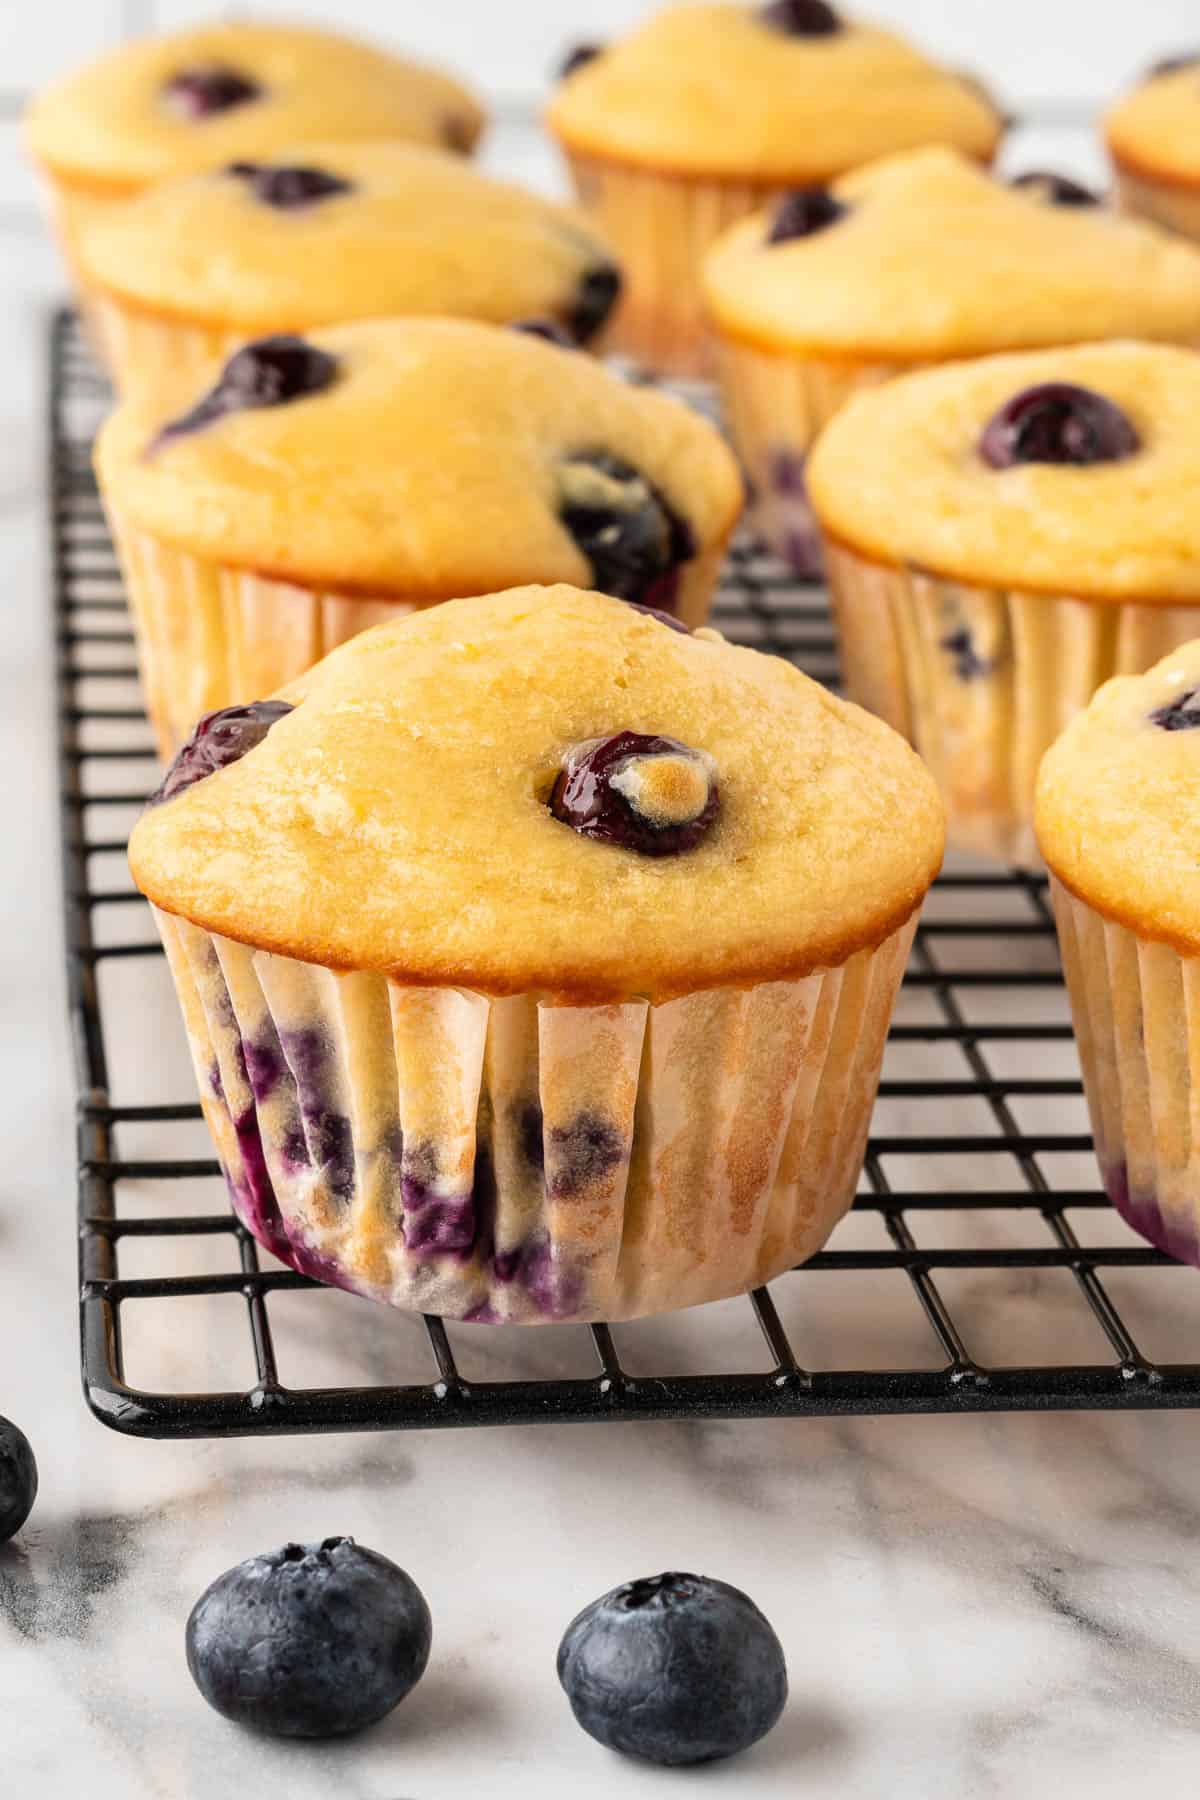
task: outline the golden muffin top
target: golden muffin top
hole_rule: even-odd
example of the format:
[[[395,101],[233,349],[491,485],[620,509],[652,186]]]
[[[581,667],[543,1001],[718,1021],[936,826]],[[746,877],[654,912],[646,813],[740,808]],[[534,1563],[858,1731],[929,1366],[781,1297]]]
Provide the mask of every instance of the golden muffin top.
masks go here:
[[[823,530],[871,558],[977,584],[1104,599],[1160,602],[1200,600],[1200,353],[1162,345],[1118,342],[984,359],[912,373],[852,399],[821,435],[806,470],[808,489]]]
[[[706,302],[718,326],[729,335],[765,344],[912,360],[937,359],[1130,335],[1200,343],[1200,250],[1151,225],[1091,204],[1053,204],[1039,186],[1009,187],[954,150],[932,147],[892,156],[839,179],[827,194],[802,195],[734,226],[708,255],[704,275]]]
[[[1043,758],[1038,782],[1035,823],[1039,844],[1048,866],[1085,902],[1144,937],[1166,941],[1186,955],[1200,955],[1200,714],[1200,639],[1173,651],[1145,675],[1110,679]]]
[[[1104,118],[1104,129],[1110,151],[1118,164],[1151,177],[1186,185],[1200,183],[1200,57],[1179,60],[1150,75],[1116,102]]]
[[[822,180],[891,151],[928,143],[950,143],[981,159],[989,159],[1003,132],[1003,120],[973,83],[940,69],[904,40],[885,31],[835,16],[834,29],[814,34],[787,29],[788,5],[690,4],[670,6],[565,77],[548,109],[548,122],[557,136],[573,151],[683,175],[793,182]],[[801,0],[800,14],[812,11],[812,0]]]
[[[694,410],[664,394],[627,384],[594,359],[527,332],[453,320],[393,319],[346,324],[298,338],[262,338],[236,352],[213,388],[167,425],[136,395],[111,416],[97,440],[97,469],[106,498],[123,521],[200,556],[319,589],[422,600],[485,592],[532,579],[573,581],[641,597],[633,578],[659,561],[673,565],[724,541],[741,510],[742,484],[736,462],[717,431]],[[628,564],[629,588],[619,585],[622,555]]]
[[[127,193],[167,177],[218,167],[233,160],[272,155],[281,145],[308,140],[394,138],[469,151],[482,131],[484,114],[472,94],[449,76],[330,31],[233,21],[138,40],[114,50],[46,88],[26,114],[26,138],[34,157],[61,178],[104,192]]]
[[[254,748],[211,775],[213,727],[182,754],[165,787],[175,795],[148,809],[133,833],[130,854],[135,880],[155,904],[218,934],[334,968],[386,970],[405,983],[446,983],[493,994],[531,990],[578,1000],[658,999],[700,988],[798,976],[884,939],[915,910],[941,862],[942,807],[928,772],[897,733],[775,658],[696,633],[608,597],[556,585],[448,603],[362,634],[321,662],[282,696],[295,706],[268,729],[233,720],[216,761]]]
[[[308,144],[276,155],[270,162],[238,162],[223,171],[156,185],[119,208],[106,208],[81,238],[79,260],[89,283],[144,311],[253,333],[404,314],[442,314],[503,322],[543,315],[579,325],[583,337],[598,329],[616,297],[619,281],[609,250],[575,211],[486,176],[461,157],[393,142]]]

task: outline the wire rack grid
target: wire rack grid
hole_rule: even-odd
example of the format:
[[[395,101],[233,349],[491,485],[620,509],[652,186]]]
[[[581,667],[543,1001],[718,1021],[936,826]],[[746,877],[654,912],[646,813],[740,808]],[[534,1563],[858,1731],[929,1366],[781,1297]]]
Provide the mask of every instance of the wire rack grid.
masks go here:
[[[201,1112],[193,1100],[114,1100],[108,1061],[115,1016],[104,972],[162,956],[143,903],[125,879],[108,887],[96,870],[123,866],[124,829],[155,777],[153,752],[137,688],[129,615],[90,465],[91,436],[107,399],[72,314],[58,314],[51,331],[49,477],[58,681],[65,931],[78,1101],[82,1376],[87,1400],[100,1420],[123,1432],[156,1437],[597,1420],[824,1416],[850,1413],[1191,1406],[1200,1402],[1200,1362],[1149,1357],[1110,1290],[1133,1273],[1175,1268],[1158,1252],[1111,1227],[1113,1217],[1095,1184],[1087,1132],[1057,1129],[1062,1108],[1084,1123],[1044,880],[1034,875],[968,867],[941,877],[924,914],[889,1050],[861,1191],[849,1220],[803,1269],[743,1300],[690,1315],[693,1343],[712,1315],[737,1307],[756,1324],[757,1366],[646,1373],[625,1347],[626,1327],[545,1327],[587,1345],[583,1372],[544,1374],[487,1365],[495,1327],[451,1328],[425,1317],[422,1378],[402,1380],[387,1369],[349,1384],[305,1385],[281,1369],[271,1309],[316,1285],[272,1262],[221,1203],[205,1211],[189,1201],[218,1171],[210,1156],[137,1153],[128,1146],[144,1129],[192,1150]],[[735,546],[714,614],[725,634],[787,657],[836,685],[836,655],[825,596],[795,583],[751,542]],[[131,1382],[126,1376],[126,1319],[144,1303],[230,1295],[243,1307],[255,1379],[212,1389],[187,1368],[188,1337],[181,1318],[168,1380]],[[1002,1311],[1048,1307],[1037,1285],[1054,1272],[1062,1286],[1038,1348],[1062,1340],[1068,1355],[1009,1361],[981,1353],[973,1285],[999,1273]],[[879,1282],[915,1301],[931,1356],[906,1359],[910,1335],[874,1331],[873,1367],[856,1367],[855,1342],[871,1335]],[[850,1329],[849,1354],[832,1358],[811,1327],[832,1308]],[[122,1265],[150,1240],[167,1259],[155,1274],[134,1275]],[[337,1294],[387,1342],[387,1310]],[[838,1299],[814,1311],[817,1277],[834,1276]],[[1082,1308],[1096,1354],[1071,1355]],[[890,1117],[926,1120],[924,1130],[889,1130]],[[113,934],[103,924],[115,915],[140,926]],[[998,1238],[972,1230],[983,1219],[1003,1225]],[[1075,1183],[1062,1186],[1054,1172],[1075,1168]]]

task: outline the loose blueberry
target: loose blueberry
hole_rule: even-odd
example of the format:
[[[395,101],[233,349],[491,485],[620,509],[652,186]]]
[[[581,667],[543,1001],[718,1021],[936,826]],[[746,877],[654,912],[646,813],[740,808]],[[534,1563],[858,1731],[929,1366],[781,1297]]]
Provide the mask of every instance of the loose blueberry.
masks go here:
[[[768,26],[789,36],[806,37],[818,37],[836,34],[843,29],[841,18],[824,0],[774,0],[761,9],[759,16]]]
[[[659,490],[631,464],[605,452],[591,452],[569,458],[560,466],[561,520],[590,566],[593,587],[619,598],[649,603],[669,597],[671,584],[663,581],[696,552],[690,527],[675,514]]]
[[[1020,392],[997,411],[984,430],[979,446],[982,459],[993,469],[1002,470],[1018,464],[1038,463],[1085,466],[1125,459],[1140,449],[1139,437],[1125,413],[1104,395],[1070,383],[1045,383]]]
[[[1010,185],[1016,189],[1029,191],[1034,198],[1049,204],[1067,207],[1087,207],[1100,205],[1100,196],[1083,184],[1051,171],[1030,170],[1014,177]]]
[[[244,344],[226,363],[214,387],[188,412],[163,426],[149,446],[150,453],[172,438],[194,432],[231,412],[277,406],[325,390],[336,378],[340,368],[336,358],[294,334],[281,333]]]
[[[184,118],[199,120],[250,102],[258,98],[263,90],[252,78],[233,68],[216,64],[179,70],[164,84],[163,95],[169,108]]]
[[[693,1764],[731,1756],[758,1742],[779,1720],[787,1700],[787,1672],[782,1647],[767,1619],[743,1592],[718,1580],[672,1572],[624,1584],[584,1609],[568,1627],[558,1651],[558,1675],[579,1725],[600,1743],[627,1755],[663,1765]]]
[[[38,1488],[38,1473],[33,1451],[23,1432],[6,1418],[0,1417],[0,1544],[8,1542],[24,1524],[32,1511]]]
[[[605,45],[592,42],[575,44],[567,51],[558,68],[558,80],[564,80],[581,68],[593,61],[603,53]]]
[[[1200,728],[1200,689],[1191,689],[1174,701],[1152,712],[1150,716],[1152,723],[1167,731],[1180,731]]]
[[[578,344],[585,345],[595,337],[608,320],[618,301],[622,290],[622,277],[618,268],[611,264],[604,264],[585,272],[567,318],[568,328]]]
[[[293,210],[305,207],[323,199],[353,191],[353,184],[330,172],[311,166],[266,165],[249,162],[236,162],[229,166],[228,173],[245,181],[258,201],[280,210]]]
[[[426,1602],[413,1580],[391,1561],[345,1537],[331,1537],[319,1544],[293,1545],[249,1559],[219,1577],[198,1601],[186,1625],[187,1667],[205,1699],[227,1719],[277,1736],[323,1738],[355,1732],[383,1718],[412,1690],[426,1669],[431,1645],[431,1618]]]
[[[512,329],[533,336],[541,338],[561,348],[575,350],[578,346],[577,341],[563,326],[553,319],[537,317],[512,322]]]
[[[710,829],[720,810],[719,787],[713,758],[672,738],[622,731],[612,736],[584,741],[568,750],[548,803],[553,816],[582,835],[653,857],[681,854],[694,848]]]
[[[1149,80],[1176,73],[1200,65],[1200,50],[1173,54],[1156,62],[1147,70],[1145,79]]]
[[[793,191],[787,195],[775,213],[768,234],[767,243],[774,244],[814,235],[834,224],[846,214],[848,208],[833,196],[826,187],[817,186]]]
[[[148,804],[155,805],[168,800],[197,782],[238,761],[264,739],[274,724],[294,709],[283,701],[267,700],[211,712],[200,719],[186,743],[180,749]]]

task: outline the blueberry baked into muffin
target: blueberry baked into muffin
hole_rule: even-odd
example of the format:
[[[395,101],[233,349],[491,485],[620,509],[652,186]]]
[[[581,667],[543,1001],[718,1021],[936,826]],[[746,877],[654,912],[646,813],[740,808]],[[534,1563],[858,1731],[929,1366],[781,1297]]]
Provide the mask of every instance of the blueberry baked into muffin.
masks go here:
[[[134,879],[154,904],[179,994],[202,1097],[239,1216],[259,1240],[292,1267],[377,1299],[458,1319],[532,1322],[628,1317],[727,1296],[769,1279],[816,1250],[853,1199],[889,1020],[920,904],[942,858],[942,811],[930,776],[897,734],[784,663],[613,598],[558,585],[452,602],[361,634],[276,697],[202,720],[132,835]]]
[[[1056,915],[1097,1152],[1107,1193],[1129,1224],[1168,1254],[1200,1266],[1200,1146],[1197,1095],[1200,1084],[1200,869],[1195,848],[1200,819],[1200,640],[1178,647],[1147,674],[1109,681],[1047,754],[1037,783],[1037,835],[1051,875]]]
[[[814,574],[814,529],[804,496],[804,462],[816,432],[851,394],[911,368],[994,353],[1124,336],[1200,344],[1200,251],[1150,225],[1116,215],[1078,183],[1036,172],[1010,183],[996,179],[956,151],[934,147],[887,157],[826,186],[796,190],[774,209],[737,225],[711,250],[705,265],[703,290],[717,337],[726,412],[757,498],[755,523],[802,574]]]
[[[95,221],[80,237],[80,261],[108,362],[125,392],[137,381],[161,395],[194,388],[215,363],[248,338],[366,318],[423,315],[466,317],[501,323],[540,316],[558,324],[578,343],[595,343],[619,292],[620,278],[608,248],[577,212],[480,173],[464,158],[396,143],[316,143],[270,160],[236,161],[215,173],[163,184]]]
[[[768,4],[689,4],[668,6],[617,43],[573,56],[548,112],[548,124],[565,151],[581,198],[616,247],[628,281],[616,324],[618,345],[651,367],[683,375],[706,371],[709,351],[698,284],[704,252],[726,227],[792,188],[825,183],[873,157],[926,144],[949,144],[986,163],[997,147],[1005,122],[977,84],[936,66],[900,37],[851,19],[820,0],[775,0]]]
[[[269,695],[355,632],[403,612],[528,581],[573,581],[675,614],[687,626],[702,622],[742,500],[741,477],[729,448],[706,420],[674,398],[625,384],[598,362],[563,343],[545,321],[523,331],[455,320],[377,320],[254,340],[232,355],[214,384],[168,421],[135,396],[108,421],[97,444],[97,470],[127,580],[147,704],[164,755],[172,754],[201,713]]]
[[[33,101],[25,120],[26,144],[48,184],[60,233],[71,264],[78,231],[101,210],[163,179],[220,167],[236,160],[271,158],[281,147],[308,140],[394,139],[470,152],[485,120],[478,101],[463,85],[441,72],[325,29],[228,21],[137,40],[112,51],[50,85]]]
[[[1102,683],[1115,674],[1139,673],[1200,630],[1200,514],[1194,501],[1200,469],[1200,356],[1162,344],[1116,343],[979,360],[906,376],[851,400],[821,435],[809,464],[809,492],[823,535],[849,693],[907,734],[932,768],[947,802],[951,841],[1019,864],[1036,860],[1031,811],[1038,763],[1055,737]]]
[[[1103,123],[1120,202],[1128,211],[1144,215],[1190,238],[1200,240],[1200,48],[1169,57],[1157,64],[1110,109]]]

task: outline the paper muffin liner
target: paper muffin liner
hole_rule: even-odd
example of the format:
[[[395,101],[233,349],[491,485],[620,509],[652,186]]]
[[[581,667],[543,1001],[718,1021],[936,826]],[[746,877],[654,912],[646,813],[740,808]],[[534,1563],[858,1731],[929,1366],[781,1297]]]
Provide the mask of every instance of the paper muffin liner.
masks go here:
[[[701,296],[700,267],[709,248],[731,224],[766,206],[784,191],[779,183],[716,181],[669,175],[568,151],[566,158],[580,202],[617,253],[624,277],[623,295],[607,336],[608,345],[654,371],[677,376],[706,376],[712,373],[712,344]]]
[[[101,356],[122,399],[137,394],[147,397],[168,417],[175,404],[181,408],[191,402],[214,377],[225,359],[246,340],[247,332],[222,327],[191,323],[145,312],[125,305],[108,293],[94,289],[88,294],[89,322]]]
[[[770,350],[735,339],[715,325],[717,369],[726,423],[751,485],[750,520],[769,546],[803,578],[815,579],[824,571],[819,530],[808,501],[805,483],[805,462],[818,432],[854,393],[881,383],[915,365],[851,357],[827,357],[795,350]]]
[[[130,604],[147,709],[163,760],[171,758],[203,713],[267,697],[308,670],[333,649],[368,628],[434,603],[425,597],[373,597],[312,589],[196,556],[129,525],[112,506],[110,516]],[[724,558],[724,540],[680,567],[673,612],[693,629],[705,622]]]
[[[93,353],[108,369],[107,354],[97,317],[97,293],[89,285],[82,270],[79,249],[81,236],[90,223],[119,201],[118,197],[68,183],[42,169],[41,186],[54,236],[73,288],[75,301]]]
[[[1118,206],[1123,211],[1146,218],[1193,240],[1200,240],[1200,188],[1154,179],[1118,164],[1115,171],[1115,187]]]
[[[1129,1225],[1156,1246],[1181,1261],[1200,1266],[1200,963],[1107,919],[1052,878],[1052,895],[1097,1155],[1107,1195]]]
[[[233,942],[166,914],[156,913],[183,1013],[202,1101],[238,1217],[265,1249],[300,1272],[399,1307],[470,1321],[534,1323],[628,1318],[730,1296],[769,1280],[816,1251],[853,1201],[890,1018],[914,931],[915,918],[878,946],[803,979],[700,992],[661,1004],[558,1005],[530,992],[499,1000],[453,987],[403,987],[379,973],[342,973]]]
[[[1109,677],[1142,672],[1200,631],[1200,606],[1101,601],[952,582],[911,567],[884,566],[828,538],[824,549],[848,695],[907,736],[931,769],[946,803],[949,842],[1017,866],[1036,867],[1040,862],[1033,832],[1034,789],[1040,759],[1074,716]]]

